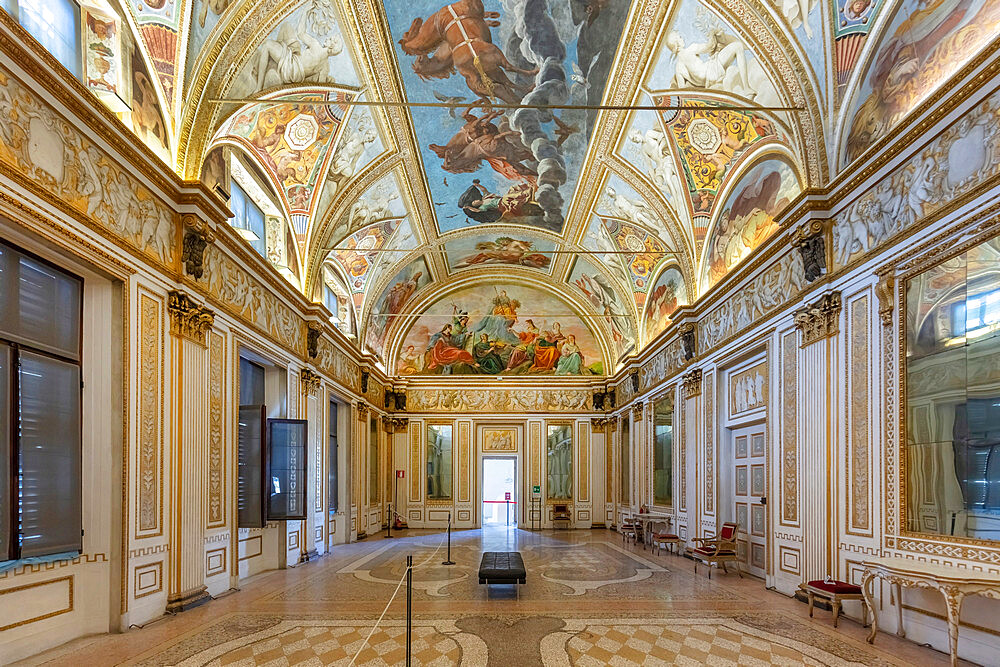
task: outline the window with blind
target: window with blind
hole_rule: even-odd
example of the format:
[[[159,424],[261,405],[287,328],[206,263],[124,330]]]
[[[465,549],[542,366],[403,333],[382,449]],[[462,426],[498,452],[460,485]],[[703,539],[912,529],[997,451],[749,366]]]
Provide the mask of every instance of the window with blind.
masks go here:
[[[0,559],[14,559],[82,551],[82,472],[81,388],[82,280],[7,244],[0,243]]]
[[[261,528],[265,522],[265,504],[264,493],[266,474],[264,454],[266,429],[265,392],[265,372],[264,367],[240,357],[239,370],[240,400],[238,442],[238,527],[243,528]]]
[[[338,512],[339,498],[339,482],[338,478],[339,466],[338,437],[337,433],[338,427],[338,403],[330,400],[329,407],[329,436],[328,444],[329,448],[328,457],[329,462],[328,473],[328,505],[330,514]]]
[[[379,440],[378,417],[373,414],[370,416],[369,429],[370,427],[369,447],[369,505],[377,505],[380,501],[379,469],[380,465],[379,458]]]

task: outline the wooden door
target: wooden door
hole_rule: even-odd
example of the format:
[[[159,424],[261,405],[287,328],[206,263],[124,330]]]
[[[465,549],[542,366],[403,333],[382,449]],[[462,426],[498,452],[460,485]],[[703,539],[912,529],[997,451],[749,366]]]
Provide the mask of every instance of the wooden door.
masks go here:
[[[766,554],[767,514],[765,502],[766,458],[766,439],[763,425],[758,425],[733,430],[734,446],[734,515],[739,526],[739,544],[740,554],[747,570],[753,575],[764,578],[766,574]]]

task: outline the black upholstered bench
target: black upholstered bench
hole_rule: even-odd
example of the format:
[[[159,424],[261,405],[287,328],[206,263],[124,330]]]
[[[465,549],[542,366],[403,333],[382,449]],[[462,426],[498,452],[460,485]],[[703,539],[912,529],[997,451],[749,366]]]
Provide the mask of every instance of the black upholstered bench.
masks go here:
[[[526,570],[520,552],[484,552],[479,571],[479,584],[487,584],[487,595],[489,599],[489,584],[514,584],[519,600],[519,592],[518,585],[526,583]]]

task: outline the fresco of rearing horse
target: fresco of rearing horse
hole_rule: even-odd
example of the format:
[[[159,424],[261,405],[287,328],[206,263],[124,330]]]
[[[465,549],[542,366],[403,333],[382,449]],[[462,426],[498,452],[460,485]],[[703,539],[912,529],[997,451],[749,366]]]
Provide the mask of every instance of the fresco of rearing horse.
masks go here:
[[[483,99],[498,98],[509,104],[518,104],[530,89],[516,84],[509,79],[504,70],[530,76],[537,74],[538,69],[522,69],[511,63],[504,54],[492,41],[490,27],[500,26],[499,12],[486,12],[481,0],[459,0],[441,8],[426,20],[417,17],[399,42],[405,54],[418,56],[413,65],[414,72],[423,79],[435,78],[446,79],[457,70],[465,79],[470,90]]]

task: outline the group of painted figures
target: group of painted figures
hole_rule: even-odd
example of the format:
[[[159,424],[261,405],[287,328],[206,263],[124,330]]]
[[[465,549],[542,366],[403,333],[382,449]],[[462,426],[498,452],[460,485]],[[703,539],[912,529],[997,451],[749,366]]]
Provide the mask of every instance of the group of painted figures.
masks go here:
[[[583,355],[574,335],[564,333],[559,322],[554,322],[547,329],[540,329],[531,319],[527,319],[519,330],[515,329],[520,302],[510,298],[504,290],[500,290],[493,299],[491,312],[471,327],[469,313],[454,306],[451,321],[431,337],[426,349],[420,352],[412,345],[407,346],[400,359],[399,372],[404,375],[425,374],[444,374],[526,375],[535,374],[574,375],[591,374],[593,370],[585,367]]]

